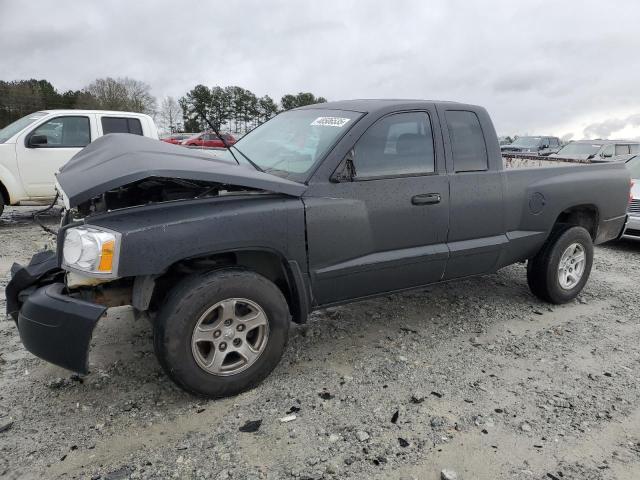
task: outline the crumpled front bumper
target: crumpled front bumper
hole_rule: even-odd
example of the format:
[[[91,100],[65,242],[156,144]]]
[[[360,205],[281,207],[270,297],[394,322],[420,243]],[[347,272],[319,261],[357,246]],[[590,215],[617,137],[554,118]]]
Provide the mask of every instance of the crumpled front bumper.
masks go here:
[[[107,307],[82,300],[65,294],[66,286],[61,282],[62,272],[55,261],[55,255],[50,252],[41,252],[34,257],[27,267],[16,265],[12,268],[12,278],[6,289],[7,303],[7,313],[16,320],[20,336],[25,348],[35,355],[49,362],[76,372],[88,373],[88,351],[93,331],[98,320],[105,314]]]

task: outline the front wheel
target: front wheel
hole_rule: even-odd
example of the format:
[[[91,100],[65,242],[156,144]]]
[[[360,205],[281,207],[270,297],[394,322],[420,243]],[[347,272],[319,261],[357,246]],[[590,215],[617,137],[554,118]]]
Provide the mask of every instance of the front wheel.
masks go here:
[[[157,356],[167,375],[178,385],[189,392],[215,398],[234,395],[254,387],[270,373],[278,363],[286,345],[290,320],[289,310],[284,296],[275,284],[259,274],[241,270],[221,270],[187,278],[171,291],[167,300],[160,310],[154,326],[154,345]]]
[[[567,303],[573,299],[581,292],[589,277],[593,261],[593,245],[591,237],[587,230],[578,226],[573,226],[555,231],[537,255],[528,261],[527,268],[527,278],[530,289],[537,297],[545,301],[556,304]]]

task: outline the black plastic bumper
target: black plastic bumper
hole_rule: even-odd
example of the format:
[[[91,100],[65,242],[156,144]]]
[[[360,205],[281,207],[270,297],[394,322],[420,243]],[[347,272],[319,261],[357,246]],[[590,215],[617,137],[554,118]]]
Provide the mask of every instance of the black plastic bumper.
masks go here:
[[[11,317],[17,322],[18,318],[18,313],[25,298],[40,286],[47,285],[54,283],[62,278],[64,273],[59,267],[55,251],[45,250],[35,254],[28,265],[24,266],[14,263],[11,269],[11,280],[5,289],[7,311],[7,315]]]
[[[63,283],[53,283],[36,290],[27,297],[18,315],[18,325],[20,336],[25,348],[35,355],[49,362],[76,372],[83,373],[88,373],[88,351],[93,331],[97,322],[108,309],[104,306],[95,304],[81,300],[62,294],[65,287]]]

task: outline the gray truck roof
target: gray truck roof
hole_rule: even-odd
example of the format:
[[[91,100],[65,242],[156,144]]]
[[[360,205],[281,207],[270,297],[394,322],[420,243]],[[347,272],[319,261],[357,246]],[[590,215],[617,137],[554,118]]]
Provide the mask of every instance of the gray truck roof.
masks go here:
[[[466,107],[480,108],[477,106],[464,104],[456,102],[413,99],[358,99],[354,100],[345,100],[322,103],[299,107],[301,109],[333,109],[353,111],[364,113],[375,112],[381,110],[385,110],[393,107],[402,108],[418,108],[435,104],[449,106],[454,105],[462,107]]]

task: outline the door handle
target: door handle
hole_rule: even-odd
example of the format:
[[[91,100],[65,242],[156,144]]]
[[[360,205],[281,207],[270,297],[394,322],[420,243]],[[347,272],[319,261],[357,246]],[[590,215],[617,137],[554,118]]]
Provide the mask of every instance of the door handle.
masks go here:
[[[441,195],[438,193],[430,193],[426,194],[422,194],[416,195],[411,198],[411,203],[414,205],[425,205],[436,204],[440,203],[441,199]]]

